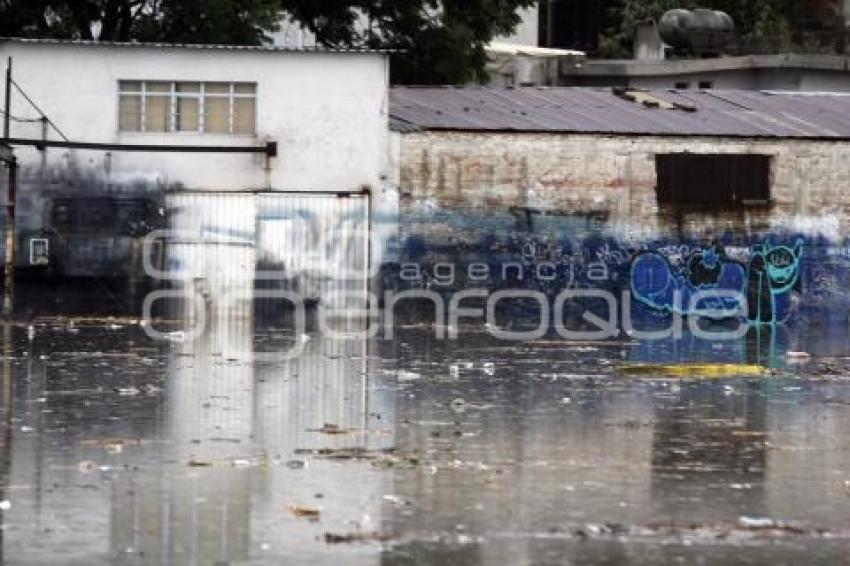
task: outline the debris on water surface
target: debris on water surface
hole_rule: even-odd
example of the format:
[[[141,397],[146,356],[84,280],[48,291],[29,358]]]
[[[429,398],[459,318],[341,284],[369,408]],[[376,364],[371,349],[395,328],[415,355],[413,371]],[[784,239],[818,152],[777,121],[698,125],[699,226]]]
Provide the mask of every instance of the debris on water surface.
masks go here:
[[[1,501],[0,502],[0,510],[9,510],[12,506],[11,502],[8,500],[3,500]]]
[[[139,394],[140,390],[135,387],[125,387],[123,388],[116,388],[114,389],[119,395],[124,396],[134,396]]]
[[[295,517],[300,518],[307,518],[313,520],[318,520],[322,512],[319,509],[306,507],[297,505],[291,505],[287,507],[288,512]]]
[[[97,469],[97,464],[92,461],[83,461],[78,464],[78,468],[81,473],[91,473]]]
[[[411,502],[400,497],[396,495],[391,494],[387,494],[382,497],[383,500],[398,506],[410,506]]]
[[[343,428],[336,424],[326,423],[319,429],[307,429],[308,432],[316,432],[324,434],[333,435],[338,435],[347,434],[355,431],[358,429],[347,428]]]
[[[176,343],[181,343],[185,342],[186,338],[186,333],[183,331],[173,331],[175,332],[170,332],[163,335],[163,338],[168,341]]]
[[[803,363],[808,361],[811,359],[811,355],[809,353],[801,351],[789,351],[785,354],[789,362],[794,363]]]
[[[623,375],[633,377],[662,377],[686,379],[690,378],[713,379],[744,376],[762,376],[768,371],[764,366],[739,364],[673,364],[669,365],[657,364],[637,364],[635,365],[625,365],[618,368],[618,372]]]
[[[454,412],[461,413],[465,411],[467,404],[465,400],[461,398],[456,398],[451,402],[450,406]]]
[[[373,532],[359,532],[355,533],[343,534],[325,533],[325,542],[328,544],[344,544],[370,542],[385,542],[391,540],[392,536],[385,533]]]
[[[336,460],[358,460],[371,461],[373,466],[385,468],[400,467],[413,467],[419,465],[419,459],[414,455],[400,453],[391,448],[376,450],[370,450],[360,447],[352,447],[348,448],[295,449],[295,455],[311,455],[325,459]]]
[[[301,469],[305,469],[307,466],[307,462],[303,460],[288,460],[284,465],[289,469],[297,470]]]
[[[187,465],[190,467],[212,467],[214,463],[207,461],[190,460]]]
[[[399,370],[396,374],[398,381],[415,381],[421,379],[421,374],[409,371],[403,370]]]
[[[27,331],[27,336],[29,341],[33,341],[35,339],[36,333],[35,327],[33,325],[29,325]]]

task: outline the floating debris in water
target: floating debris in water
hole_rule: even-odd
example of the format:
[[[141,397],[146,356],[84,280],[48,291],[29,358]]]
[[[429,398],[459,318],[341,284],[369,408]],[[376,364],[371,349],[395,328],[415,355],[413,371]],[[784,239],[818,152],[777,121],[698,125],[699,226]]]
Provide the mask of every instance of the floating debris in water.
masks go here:
[[[421,374],[404,370],[399,370],[401,371],[396,372],[397,379],[400,381],[413,381],[421,379]]]
[[[296,505],[291,505],[287,507],[288,512],[295,517],[300,518],[307,518],[313,520],[318,520],[321,514],[321,509],[312,508]]]
[[[119,395],[124,396],[134,396],[139,394],[140,390],[135,387],[127,387],[123,388],[116,388],[113,390],[119,394]]]
[[[618,368],[619,373],[626,376],[658,378],[665,377],[686,379],[690,378],[715,379],[744,376],[753,377],[762,376],[767,373],[767,367],[756,365],[732,364],[680,364],[670,365],[640,364],[638,365],[626,365]]]
[[[325,533],[325,542],[328,544],[344,544],[370,542],[385,542],[391,540],[392,536],[385,533],[373,532],[356,532],[358,533],[343,534]]]
[[[322,428],[316,429],[307,429],[308,432],[316,432],[324,434],[333,435],[337,435],[348,434],[356,431],[358,429],[348,428],[343,428],[336,424],[325,423]]]
[[[811,355],[809,353],[800,351],[790,351],[786,353],[787,362],[790,364],[804,364],[808,363],[811,359]]]

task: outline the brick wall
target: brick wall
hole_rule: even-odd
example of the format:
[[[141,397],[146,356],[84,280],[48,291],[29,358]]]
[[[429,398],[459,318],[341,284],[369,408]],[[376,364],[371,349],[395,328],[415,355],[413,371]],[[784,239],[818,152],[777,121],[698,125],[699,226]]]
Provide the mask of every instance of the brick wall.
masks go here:
[[[850,143],[818,141],[604,136],[507,133],[423,132],[404,134],[400,152],[402,218],[420,218],[436,211],[462,211],[484,217],[501,214],[515,206],[553,210],[568,214],[606,213],[609,229],[630,240],[670,236],[699,238],[726,231],[767,232],[784,229],[825,234],[833,238],[846,233],[850,216]],[[771,168],[771,195],[774,203],[766,209],[752,209],[714,214],[689,214],[673,219],[659,213],[655,193],[655,153],[685,152],[702,153],[755,153],[773,156]]]

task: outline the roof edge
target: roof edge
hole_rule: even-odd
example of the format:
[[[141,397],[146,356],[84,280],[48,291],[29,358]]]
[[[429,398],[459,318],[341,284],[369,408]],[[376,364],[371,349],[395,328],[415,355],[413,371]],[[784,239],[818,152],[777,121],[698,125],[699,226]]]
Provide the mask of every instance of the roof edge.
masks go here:
[[[296,47],[269,45],[239,45],[145,42],[128,42],[64,39],[38,38],[0,37],[0,45],[4,44],[83,47],[100,48],[108,48],[165,49],[253,52],[324,54],[378,54],[385,55],[403,52],[401,50],[385,49],[330,47],[317,46],[313,47]]]

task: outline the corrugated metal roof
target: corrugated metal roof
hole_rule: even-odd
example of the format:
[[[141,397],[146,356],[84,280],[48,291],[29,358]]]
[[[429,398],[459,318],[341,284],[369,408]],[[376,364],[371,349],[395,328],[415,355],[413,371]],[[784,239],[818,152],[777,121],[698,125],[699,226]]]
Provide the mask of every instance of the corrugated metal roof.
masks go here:
[[[391,90],[391,122],[405,124],[402,131],[425,130],[497,131],[676,136],[680,135],[763,138],[850,139],[850,94],[775,93],[756,91],[726,91],[716,90],[694,91],[654,90],[645,92],[652,97],[684,107],[694,107],[695,111],[652,108],[625,99],[609,89],[580,87],[499,89],[486,87],[398,87]]]
[[[22,38],[0,38],[0,44],[7,43],[38,45],[48,45],[96,47],[144,48],[167,49],[189,49],[231,51],[264,52],[326,53],[381,54],[386,54],[398,52],[393,50],[387,50],[356,48],[306,47],[296,47],[269,45],[254,46],[242,45],[196,44],[165,43],[125,42],[77,40]]]

